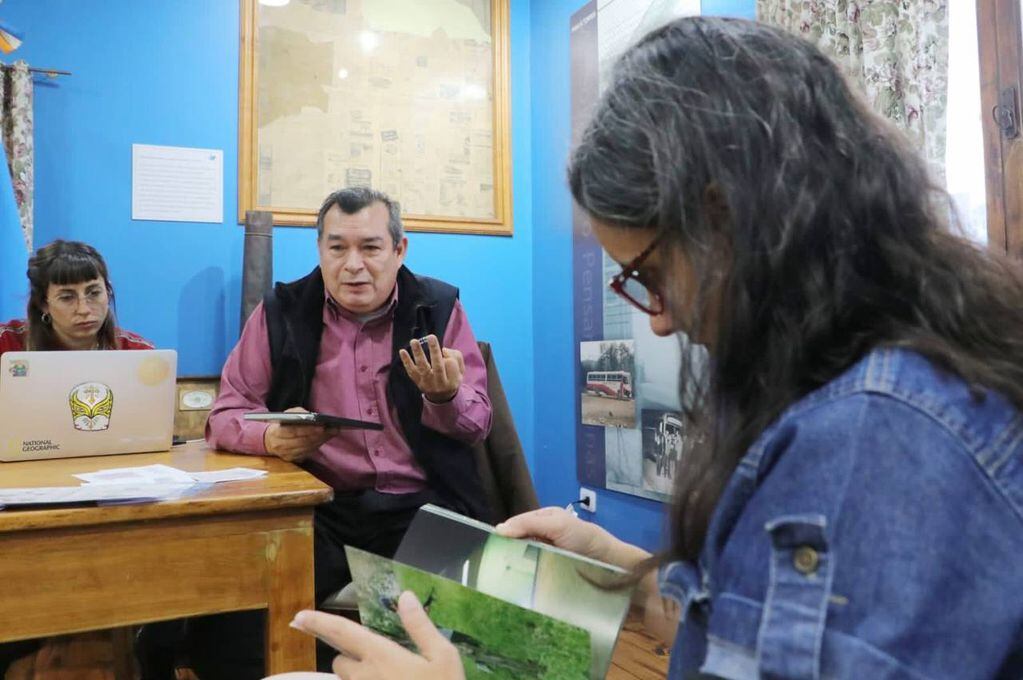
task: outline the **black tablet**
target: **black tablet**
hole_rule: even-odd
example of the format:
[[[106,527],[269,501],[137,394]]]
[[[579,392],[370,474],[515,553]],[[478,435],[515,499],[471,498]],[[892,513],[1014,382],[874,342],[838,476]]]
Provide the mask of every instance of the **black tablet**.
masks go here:
[[[262,412],[258,413],[249,413],[244,416],[245,420],[275,422],[292,425],[322,425],[330,427],[376,430],[382,430],[384,426],[380,423],[347,418],[314,412]]]

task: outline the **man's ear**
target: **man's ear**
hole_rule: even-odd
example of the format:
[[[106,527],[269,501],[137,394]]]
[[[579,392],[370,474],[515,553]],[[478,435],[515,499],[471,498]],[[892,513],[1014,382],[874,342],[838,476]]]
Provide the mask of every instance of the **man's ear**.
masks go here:
[[[400,262],[403,262],[408,251],[408,237],[403,236],[399,243],[398,243],[395,248]]]

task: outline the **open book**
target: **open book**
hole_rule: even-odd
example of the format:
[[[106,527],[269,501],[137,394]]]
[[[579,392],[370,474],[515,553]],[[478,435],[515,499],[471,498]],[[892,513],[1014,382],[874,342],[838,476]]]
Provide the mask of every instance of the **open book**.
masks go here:
[[[541,543],[498,536],[491,526],[428,504],[418,512],[392,561],[348,546],[346,550],[363,624],[411,648],[395,610],[398,596],[404,590],[414,591],[434,623],[458,647],[468,679],[573,678],[605,678],[616,640],[631,601],[631,588],[609,588],[621,580],[624,570]]]

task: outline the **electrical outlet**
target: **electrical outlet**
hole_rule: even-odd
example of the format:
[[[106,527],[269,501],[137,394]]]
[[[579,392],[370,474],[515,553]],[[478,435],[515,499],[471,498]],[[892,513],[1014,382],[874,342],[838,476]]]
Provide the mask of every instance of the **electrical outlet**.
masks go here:
[[[596,513],[597,495],[595,491],[584,487],[580,487],[579,498],[581,508],[591,513]]]

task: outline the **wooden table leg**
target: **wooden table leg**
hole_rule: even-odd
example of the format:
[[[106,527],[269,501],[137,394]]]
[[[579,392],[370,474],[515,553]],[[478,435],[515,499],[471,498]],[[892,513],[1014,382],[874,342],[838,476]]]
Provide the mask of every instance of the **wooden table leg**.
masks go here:
[[[114,628],[110,631],[111,639],[113,672],[115,680],[132,680],[136,677],[134,657],[134,639],[136,632],[136,627],[126,627]]]
[[[274,532],[270,538],[267,550],[268,567],[268,612],[266,627],[266,672],[270,674],[304,670],[309,671],[315,670],[315,639],[292,628],[288,625],[299,610],[314,608],[313,534],[311,512],[306,512],[306,520],[300,529]]]

